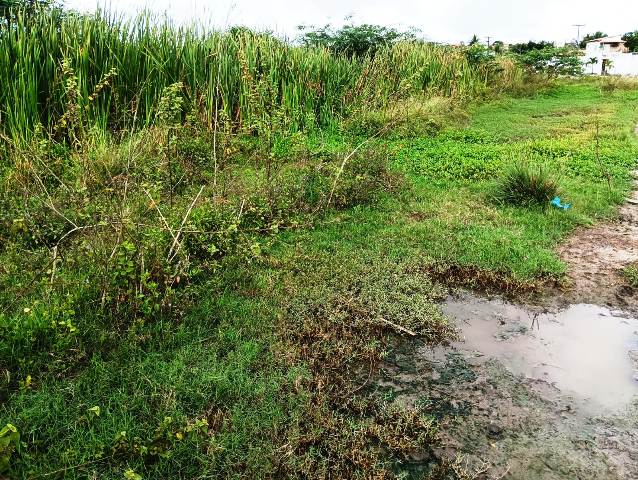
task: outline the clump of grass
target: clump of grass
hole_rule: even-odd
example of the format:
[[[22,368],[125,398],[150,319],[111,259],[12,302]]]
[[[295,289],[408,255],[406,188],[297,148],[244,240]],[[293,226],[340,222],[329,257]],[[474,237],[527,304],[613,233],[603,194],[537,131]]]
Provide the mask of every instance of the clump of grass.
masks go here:
[[[638,264],[633,264],[628,266],[623,269],[623,274],[629,285],[633,288],[638,288]]]
[[[544,208],[548,206],[550,201],[559,194],[559,186],[557,181],[551,174],[543,164],[534,164],[527,162],[516,162],[506,170],[496,187],[495,197],[499,202],[509,204],[520,206],[540,206]]]

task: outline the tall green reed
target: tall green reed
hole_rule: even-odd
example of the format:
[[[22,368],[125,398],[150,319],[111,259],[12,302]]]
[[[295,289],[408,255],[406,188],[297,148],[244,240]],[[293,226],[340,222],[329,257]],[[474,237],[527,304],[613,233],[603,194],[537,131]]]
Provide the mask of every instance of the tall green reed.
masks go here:
[[[468,97],[480,95],[494,79],[486,74],[486,69],[499,71],[491,66],[470,66],[461,50],[419,42],[402,43],[380,50],[374,57],[355,59],[333,56],[327,50],[294,46],[270,35],[237,28],[226,32],[204,30],[195,26],[178,27],[147,14],[128,20],[101,12],[91,15],[65,14],[44,10],[33,17],[16,11],[15,22],[0,24],[0,135],[16,144],[26,143],[37,129],[60,137],[60,123],[70,120],[69,108],[76,109],[74,132],[92,129],[114,132],[123,132],[152,125],[156,120],[156,110],[165,87],[179,83],[183,84],[184,114],[194,115],[211,129],[223,121],[229,130],[260,133],[265,128],[306,129],[327,124],[361,110],[381,108],[397,98],[421,93]]]

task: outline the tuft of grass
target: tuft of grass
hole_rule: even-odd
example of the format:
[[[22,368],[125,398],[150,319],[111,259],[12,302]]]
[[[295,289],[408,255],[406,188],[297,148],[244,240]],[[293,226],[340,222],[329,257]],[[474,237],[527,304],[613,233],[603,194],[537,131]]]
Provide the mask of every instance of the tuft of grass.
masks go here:
[[[550,201],[559,194],[560,190],[557,180],[552,176],[545,166],[537,163],[519,162],[515,162],[503,175],[496,186],[495,198],[502,203],[521,206],[540,206],[544,208],[548,206]]]
[[[629,285],[633,288],[638,288],[638,265],[634,264],[628,266],[623,269],[623,274]]]

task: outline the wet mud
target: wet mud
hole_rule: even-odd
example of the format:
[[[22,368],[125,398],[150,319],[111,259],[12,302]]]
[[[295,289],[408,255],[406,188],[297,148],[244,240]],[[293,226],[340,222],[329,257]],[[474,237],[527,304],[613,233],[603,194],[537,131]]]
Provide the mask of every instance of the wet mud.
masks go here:
[[[402,405],[420,410],[438,418],[441,423],[438,457],[453,460],[459,478],[492,479],[638,479],[638,383],[635,379],[638,362],[638,321],[624,313],[593,305],[574,305],[567,309],[526,308],[498,299],[485,299],[465,293],[448,299],[441,308],[459,328],[460,340],[448,347],[432,348],[408,343],[388,359],[377,387]]]
[[[631,288],[623,274],[625,268],[638,262],[638,175],[635,171],[635,189],[621,208],[616,221],[579,230],[558,248],[558,254],[567,266],[568,280],[561,290],[553,290],[527,304],[516,304],[498,297],[488,298],[464,292],[448,298],[440,308],[459,331],[459,340],[450,346],[434,348],[407,341],[389,354],[375,388],[393,401],[436,417],[440,422],[438,458],[447,459],[459,479],[582,480],[613,479],[638,480],[638,289]],[[412,467],[418,472],[419,459],[415,458]]]

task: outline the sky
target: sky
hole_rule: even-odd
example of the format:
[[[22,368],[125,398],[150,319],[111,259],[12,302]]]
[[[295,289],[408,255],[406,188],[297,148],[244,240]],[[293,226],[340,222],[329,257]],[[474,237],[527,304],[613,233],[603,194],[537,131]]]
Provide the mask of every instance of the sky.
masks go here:
[[[262,30],[269,30],[291,39],[298,35],[297,25],[343,25],[345,17],[351,16],[354,23],[371,23],[403,29],[413,27],[419,29],[422,36],[430,40],[451,43],[468,42],[474,33],[485,43],[488,37],[510,43],[532,40],[550,40],[562,43],[575,39],[577,34],[576,24],[586,24],[581,29],[581,37],[588,32],[602,31],[610,35],[621,34],[638,29],[638,0],[616,0],[608,2],[589,0],[411,0],[175,0],[64,0],[65,6],[82,11],[94,11],[98,6],[127,15],[133,15],[145,7],[159,14],[166,14],[178,23],[201,22],[223,28],[233,25],[243,25]]]

